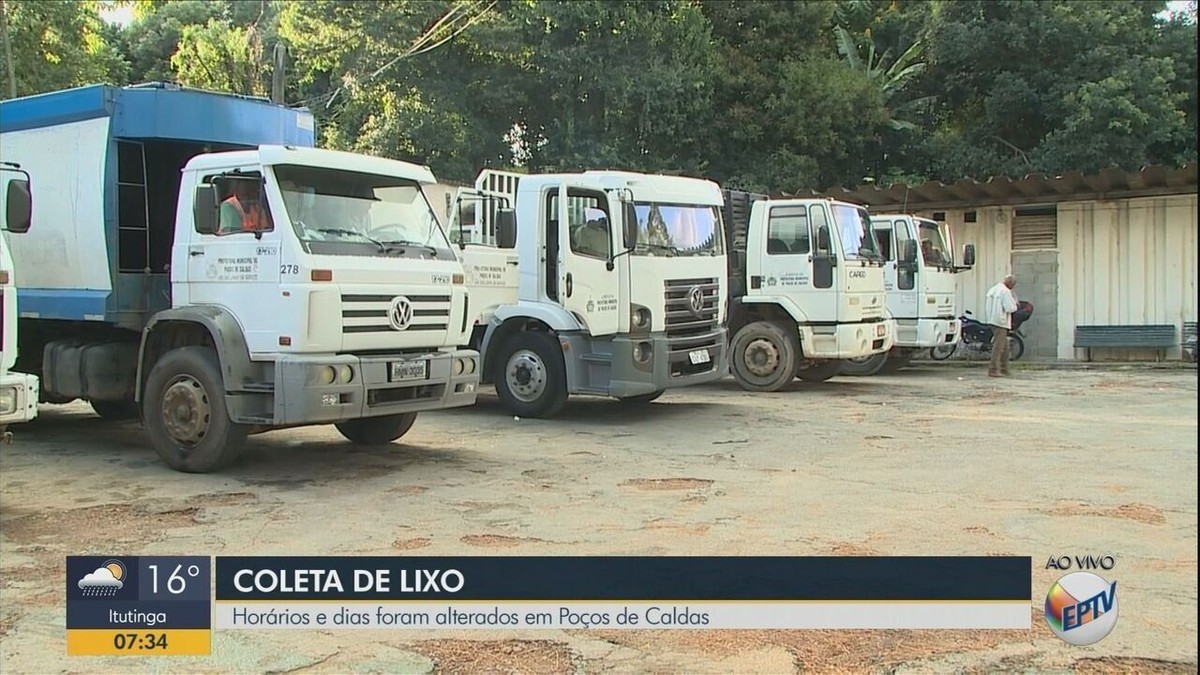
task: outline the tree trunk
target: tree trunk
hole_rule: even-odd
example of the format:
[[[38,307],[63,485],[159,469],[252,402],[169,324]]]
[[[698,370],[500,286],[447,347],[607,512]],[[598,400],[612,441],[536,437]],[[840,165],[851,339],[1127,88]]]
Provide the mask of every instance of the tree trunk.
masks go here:
[[[15,77],[15,70],[11,52],[10,38],[8,29],[7,14],[4,0],[0,0],[0,35],[2,35],[5,62],[6,66],[6,75],[9,86],[9,98],[17,98],[17,89]]]

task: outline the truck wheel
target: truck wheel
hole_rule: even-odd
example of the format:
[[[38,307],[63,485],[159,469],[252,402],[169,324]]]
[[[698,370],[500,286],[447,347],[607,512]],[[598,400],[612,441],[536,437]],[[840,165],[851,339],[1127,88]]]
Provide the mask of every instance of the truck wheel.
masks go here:
[[[223,381],[216,355],[209,348],[190,346],[171,350],[156,363],[148,376],[143,401],[143,415],[146,429],[155,450],[168,466],[175,470],[190,473],[208,473],[228,466],[237,460],[248,433],[248,426],[231,422],[225,405]]]
[[[665,393],[665,390],[660,390],[646,394],[638,395],[627,397],[617,399],[623,403],[634,404],[647,404],[659,398]]]
[[[850,359],[843,361],[840,370],[840,374],[855,376],[871,376],[880,372],[885,366],[889,360],[888,352],[882,352],[868,356]]]
[[[734,337],[731,348],[731,370],[735,379],[742,388],[750,391],[767,392],[777,391],[792,380],[799,354],[799,340],[795,330],[789,330],[777,323],[765,321],[757,321],[749,324],[739,330]]]
[[[907,366],[911,363],[914,355],[914,351],[910,349],[905,349],[901,351],[892,350],[889,354],[888,358],[883,365],[880,372],[886,374],[894,373]]]
[[[809,361],[807,365],[801,367],[796,370],[795,376],[805,382],[823,382],[837,375],[843,366],[843,361],[834,359]]]
[[[347,439],[354,443],[362,445],[380,445],[390,443],[400,438],[410,430],[417,417],[417,413],[403,413],[394,415],[356,419],[334,424],[338,431]]]
[[[529,331],[516,334],[504,344],[497,360],[494,381],[497,393],[503,405],[515,415],[536,418],[548,418],[558,413],[565,404],[568,397],[565,370],[561,349],[556,338],[548,333]]]
[[[113,421],[120,421],[133,419],[138,417],[138,409],[137,405],[134,401],[122,400],[118,401],[104,400],[94,400],[89,402],[91,406],[98,416],[106,420]]]

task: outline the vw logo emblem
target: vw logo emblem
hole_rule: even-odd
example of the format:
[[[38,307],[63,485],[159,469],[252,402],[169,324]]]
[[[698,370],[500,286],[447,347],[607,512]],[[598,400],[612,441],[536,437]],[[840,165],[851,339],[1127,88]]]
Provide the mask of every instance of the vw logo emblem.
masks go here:
[[[688,293],[688,298],[690,309],[694,315],[699,316],[703,310],[704,300],[702,289],[698,286],[693,286]]]
[[[388,318],[390,326],[397,331],[405,330],[409,325],[413,317],[413,312],[412,305],[409,299],[403,296],[397,296],[391,301],[391,305],[388,311]]]

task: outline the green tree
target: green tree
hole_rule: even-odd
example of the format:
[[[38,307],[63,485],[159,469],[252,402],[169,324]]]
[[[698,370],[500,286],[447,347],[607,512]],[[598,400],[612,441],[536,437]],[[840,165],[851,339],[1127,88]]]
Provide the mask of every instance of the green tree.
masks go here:
[[[98,13],[98,2],[78,2],[63,0],[4,0],[4,15],[13,76],[11,81],[8,67],[0,69],[0,89],[6,97],[13,93],[22,96],[96,83],[124,81],[128,66],[108,39],[104,24]]]

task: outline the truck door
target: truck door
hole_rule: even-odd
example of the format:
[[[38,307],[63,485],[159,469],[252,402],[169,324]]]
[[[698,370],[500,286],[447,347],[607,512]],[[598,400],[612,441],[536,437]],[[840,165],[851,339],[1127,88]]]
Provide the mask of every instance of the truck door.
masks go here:
[[[558,216],[558,301],[567,309],[582,319],[592,336],[612,335],[618,331],[621,304],[619,300],[619,277],[615,270],[607,269],[614,247],[613,207],[608,194],[602,191],[563,185],[558,190],[556,209]]]
[[[919,314],[919,295],[917,281],[917,266],[907,264],[900,259],[909,242],[917,240],[911,221],[898,218],[893,221],[894,261],[887,263],[887,268],[894,282],[895,291],[889,294],[889,307],[896,318],[917,318]]]
[[[790,205],[768,206],[766,216],[765,255],[757,256],[763,261],[759,281],[763,293],[789,296],[804,312],[810,321],[832,321],[836,319],[835,291],[832,287],[832,267],[823,271],[829,274],[828,279],[819,279],[819,262],[814,245],[814,224],[827,222],[822,205]]]
[[[248,346],[252,352],[271,351],[278,348],[278,321],[280,266],[280,236],[266,198],[266,188],[257,169],[244,169],[238,173],[228,172],[204,176],[201,182],[213,185],[221,204],[216,233],[206,234],[193,230],[187,245],[187,277],[189,303],[195,305],[217,305],[228,309],[237,319],[245,332]],[[279,222],[286,224],[287,218],[279,218]]]

